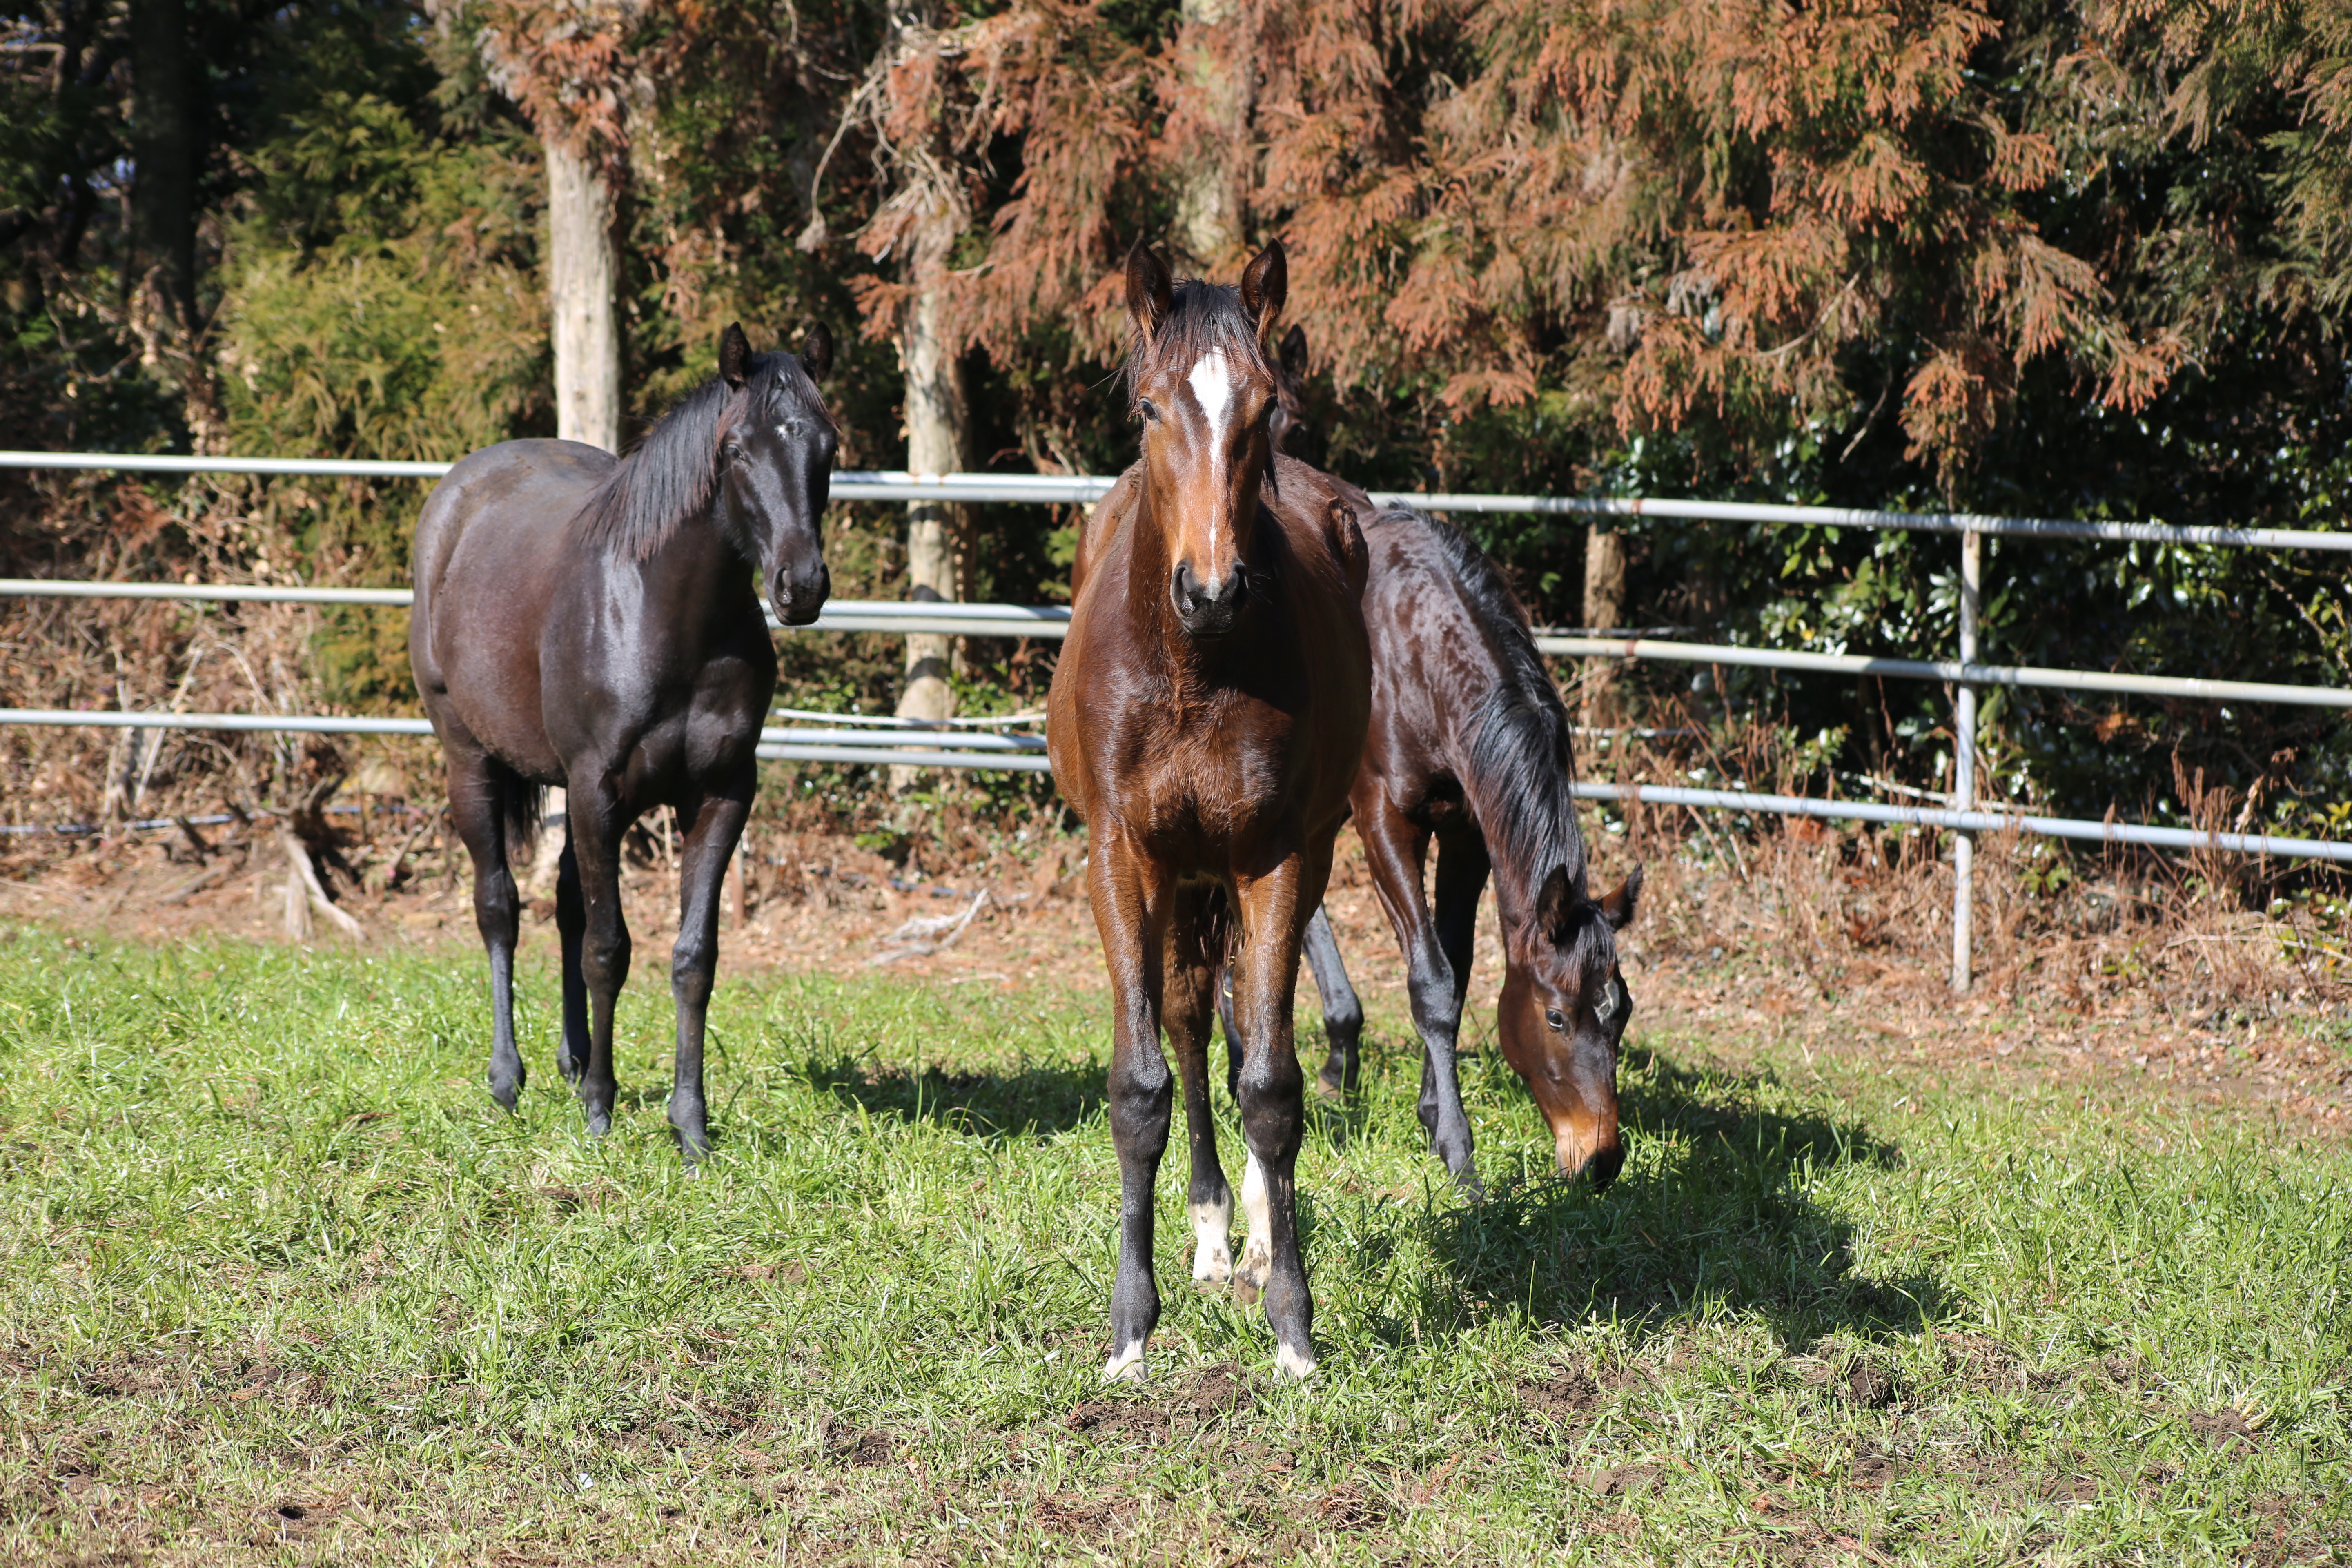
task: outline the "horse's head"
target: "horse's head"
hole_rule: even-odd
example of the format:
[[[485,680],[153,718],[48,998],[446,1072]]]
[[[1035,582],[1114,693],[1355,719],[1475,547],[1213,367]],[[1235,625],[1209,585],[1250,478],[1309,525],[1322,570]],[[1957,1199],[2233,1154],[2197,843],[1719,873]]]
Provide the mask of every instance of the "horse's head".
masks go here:
[[[1618,1046],[1633,1005],[1618,966],[1614,938],[1633,920],[1643,878],[1638,866],[1619,887],[1597,901],[1587,896],[1581,877],[1571,879],[1564,867],[1555,867],[1538,892],[1530,918],[1515,930],[1506,923],[1507,973],[1499,1005],[1498,1031],[1505,1058],[1528,1083],[1552,1131],[1559,1165],[1565,1173],[1589,1173],[1596,1188],[1607,1185],[1622,1165],[1615,1081]]]
[[[1269,244],[1245,268],[1238,289],[1196,281],[1173,286],[1166,265],[1139,242],[1127,258],[1127,299],[1137,338],[1128,365],[1130,396],[1144,422],[1142,454],[1149,513],[1170,564],[1169,595],[1179,621],[1188,637],[1212,639],[1234,629],[1248,600],[1247,563],[1262,485],[1269,481],[1273,448],[1268,419],[1278,388],[1266,347],[1286,293],[1286,263],[1279,241]]]
[[[719,425],[719,472],[715,519],[725,538],[761,572],[773,614],[787,626],[814,622],[830,592],[829,574],[823,557],[821,527],[839,434],[815,384],[831,368],[832,339],[823,325],[811,327],[800,353],[755,354],[739,324],[722,333],[719,366],[730,397]]]

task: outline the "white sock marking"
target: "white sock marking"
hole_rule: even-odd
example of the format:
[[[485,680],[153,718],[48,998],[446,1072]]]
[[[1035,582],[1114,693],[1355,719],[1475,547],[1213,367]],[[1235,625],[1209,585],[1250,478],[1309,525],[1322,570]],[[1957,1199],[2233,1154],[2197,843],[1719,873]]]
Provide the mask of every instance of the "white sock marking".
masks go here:
[[[1193,1280],[1219,1284],[1230,1279],[1233,1271],[1229,1243],[1233,1204],[1230,1195],[1221,1203],[1191,1205],[1191,1215],[1196,1239],[1192,1270]]]
[[[1254,1151],[1248,1158],[1242,1192],[1242,1199],[1249,1228],[1239,1274],[1253,1284],[1263,1286],[1270,1265],[1270,1205],[1265,1173]]]
[[[1144,1355],[1145,1342],[1139,1338],[1129,1345],[1118,1351],[1108,1358],[1102,1373],[1103,1382],[1141,1382],[1145,1375]]]
[[[1277,1350],[1277,1373],[1281,1377],[1303,1381],[1314,1373],[1317,1363],[1310,1353],[1296,1352],[1287,1345],[1280,1345]]]

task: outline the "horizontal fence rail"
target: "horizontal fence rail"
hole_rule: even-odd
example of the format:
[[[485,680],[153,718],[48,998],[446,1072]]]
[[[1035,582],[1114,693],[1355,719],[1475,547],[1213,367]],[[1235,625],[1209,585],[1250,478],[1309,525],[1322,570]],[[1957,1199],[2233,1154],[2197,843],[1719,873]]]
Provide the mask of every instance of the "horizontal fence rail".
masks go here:
[[[2352,552],[2352,531],[2179,525],[2150,522],[2020,518],[1958,512],[1925,512],[1665,498],[1627,498],[1376,490],[1368,493],[1380,504],[1407,504],[1430,511],[1663,519],[1672,521],[1746,522],[2082,541],[2141,542]],[[1118,477],[919,473],[887,470],[837,470],[832,478],[832,499],[843,501],[932,500],[1047,504],[1092,504],[1114,487]],[[0,468],[240,474],[299,477],[437,478],[455,465],[446,462],[0,451]]]
[[[1650,639],[1612,639],[1539,635],[1537,648],[1546,654],[1714,664],[1977,684],[2178,697],[2210,700],[2264,702],[2352,709],[2352,689],[1930,660],[1913,660],[1862,655],[1837,655]]]
[[[2265,702],[2352,709],[2352,689],[2210,679],[1818,653],[1645,638],[1626,639],[1559,636],[1538,631],[1538,651],[1562,657],[1642,659],[1988,685],[2000,685],[2224,701]],[[1071,613],[1067,606],[846,600],[830,602],[812,626],[779,629],[803,632],[935,633],[982,637],[1066,638]],[[406,606],[414,596],[407,589],[327,589],[277,585],[122,584],[43,579],[0,579],[0,596],[101,598]]]
[[[1577,781],[1570,788],[1574,798],[1619,803],[1661,805],[1989,833],[2011,830],[2075,840],[2244,854],[2313,858],[2352,864],[2352,844],[2300,838],[2247,835],[1992,812],[1832,800],[1738,791]]]

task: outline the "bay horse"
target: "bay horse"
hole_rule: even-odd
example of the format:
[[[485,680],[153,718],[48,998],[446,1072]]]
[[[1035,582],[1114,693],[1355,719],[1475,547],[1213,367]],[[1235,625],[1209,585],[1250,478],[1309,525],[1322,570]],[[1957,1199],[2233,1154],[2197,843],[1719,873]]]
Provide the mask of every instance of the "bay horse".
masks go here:
[[[754,750],[774,691],[776,661],[753,573],[778,620],[799,626],[815,620],[830,591],[820,530],[838,437],[817,386],[832,362],[830,333],[815,326],[799,353],[755,354],[740,325],[721,334],[718,376],[686,395],[625,458],[581,443],[542,439],[512,441],[475,452],[453,467],[426,501],[415,533],[410,648],[416,685],[446,754],[451,816],[473,862],[476,921],[491,963],[494,1037],[488,1072],[492,1098],[511,1111],[527,1079],[512,1031],[512,970],[519,908],[509,861],[534,837],[544,788],[561,784],[569,796],[556,898],[562,966],[562,1074],[575,1084],[592,1135],[608,1131],[615,1092],[612,1016],[632,954],[619,892],[622,836],[649,808],[670,804],[683,826],[680,924],[671,964],[677,1048],[667,1116],[689,1161],[709,1149],[702,1068],[704,1016],[715,973],[719,889],[757,787]]]
[[[1440,1159],[1465,1191],[1479,1193],[1473,1136],[1460,1098],[1455,1047],[1470,975],[1477,905],[1491,871],[1496,883],[1507,971],[1496,1020],[1504,1058],[1530,1089],[1552,1134],[1558,1167],[1604,1188],[1623,1165],[1615,1091],[1616,1052],[1633,1004],[1616,961],[1614,935],[1634,918],[1642,870],[1597,900],[1588,891],[1588,860],[1569,789],[1574,775],[1570,718],[1535,647],[1527,613],[1485,552],[1453,526],[1409,509],[1375,510],[1366,499],[1360,515],[1370,558],[1363,609],[1374,663],[1370,737],[1350,804],[1378,895],[1408,963],[1408,997],[1425,1050],[1418,1114]],[[1322,1007],[1328,1049],[1318,1080],[1331,1094],[1353,1093],[1359,1079],[1362,1013],[1325,910],[1318,907],[1303,941]],[[1295,325],[1280,347],[1276,440],[1301,425],[1307,343]],[[1424,891],[1424,867],[1433,837],[1439,847],[1434,911]],[[1224,1018],[1231,1074],[1244,1056],[1231,1014]]]
[[[1172,1095],[1162,1030],[1181,1073],[1192,1162],[1188,1195],[1195,1241],[1192,1276],[1262,1294],[1283,1376],[1312,1373],[1312,1303],[1296,1232],[1296,1163],[1304,1124],[1303,1077],[1292,1044],[1291,1016],[1301,933],[1321,898],[1363,744],[1370,662],[1360,608],[1363,555],[1353,510],[1317,471],[1275,456],[1267,425],[1276,389],[1267,347],[1286,291],[1286,260],[1277,241],[1251,259],[1237,288],[1171,280],[1166,265],[1139,242],[1127,258],[1124,288],[1135,339],[1125,371],[1132,408],[1142,418],[1141,456],[1088,521],[1069,629],[1048,696],[1048,742],[1055,783],[1089,829],[1088,892],[1114,995],[1108,1110],[1121,1171],[1120,1240],[1105,1379],[1139,1378],[1160,1302],[1153,1265],[1155,1176],[1169,1137]],[[1231,1259],[1232,1194],[1216,1154],[1206,1066],[1216,974],[1232,931],[1235,1005],[1249,1045],[1234,1083],[1248,1153],[1242,1194],[1250,1231],[1239,1268]]]

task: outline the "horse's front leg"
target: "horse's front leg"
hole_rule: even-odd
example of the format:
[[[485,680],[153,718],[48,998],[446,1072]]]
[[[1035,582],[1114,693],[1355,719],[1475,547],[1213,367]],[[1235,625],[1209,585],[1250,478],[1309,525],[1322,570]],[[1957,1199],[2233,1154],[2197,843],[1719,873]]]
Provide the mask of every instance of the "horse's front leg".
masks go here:
[[[676,1064],[667,1115],[688,1161],[698,1161],[709,1149],[703,1062],[706,1015],[715,976],[721,886],[746,821],[755,782],[753,765],[747,763],[734,777],[690,803],[680,868],[680,922],[672,959],[672,982],[677,1017]]]
[[[1291,1018],[1301,941],[1328,874],[1328,841],[1318,856],[1296,850],[1265,874],[1239,882],[1234,976],[1234,1006],[1245,1055],[1237,1096],[1249,1156],[1242,1193],[1251,1229],[1236,1280],[1263,1290],[1266,1314],[1277,1338],[1277,1369],[1285,1376],[1303,1378],[1315,1369],[1311,1335],[1313,1308],[1296,1229],[1296,1165],[1304,1133],[1304,1079],[1295,1051]]]
[[[1202,1283],[1223,1283],[1232,1277],[1230,1233],[1233,1212],[1232,1192],[1217,1155],[1208,1068],[1208,1051],[1213,994],[1227,980],[1222,967],[1225,951],[1221,893],[1208,885],[1194,883],[1173,893],[1164,947],[1161,1021],[1181,1084],[1190,1148],[1189,1209],[1195,1242],[1191,1277]],[[1228,1042],[1233,1038],[1228,1013]]]
[[[1089,853],[1089,893],[1113,993],[1113,1039],[1108,1085],[1108,1112],[1121,1172],[1120,1247],[1111,1305],[1111,1341],[1103,1375],[1108,1381],[1142,1378],[1146,1342],[1159,1317],[1160,1300],[1154,1273],[1154,1199],[1157,1172],[1169,1137],[1172,1084],[1159,1038],[1168,881],[1162,868],[1107,822]]]
[[[1383,801],[1370,810],[1359,809],[1356,819],[1374,887],[1398,938],[1408,966],[1408,989],[1415,1026],[1424,1046],[1423,1084],[1418,1111],[1433,1149],[1457,1183],[1473,1194],[1481,1190],[1475,1173],[1474,1139],[1461,1100],[1455,1055],[1462,992],[1423,894],[1423,866],[1430,835]],[[1442,863],[1441,884],[1449,868]]]
[[[620,852],[622,837],[636,814],[603,769],[572,769],[567,795],[570,838],[579,888],[581,929],[577,963],[588,1003],[589,1021],[587,1058],[576,1086],[590,1134],[600,1137],[609,1131],[616,1090],[613,1035],[615,1006],[629,971],[632,948],[621,900]]]

